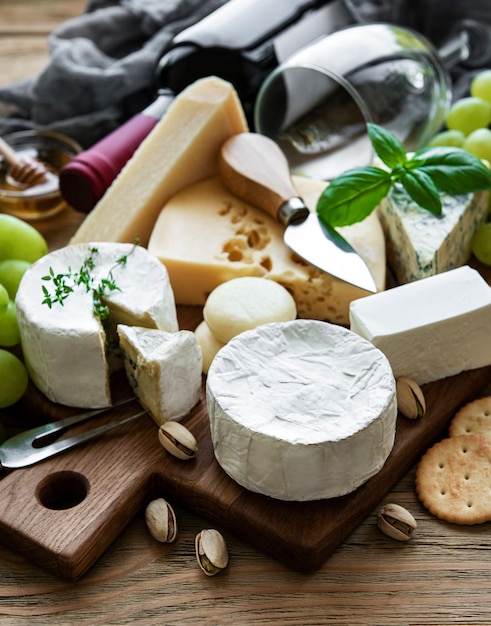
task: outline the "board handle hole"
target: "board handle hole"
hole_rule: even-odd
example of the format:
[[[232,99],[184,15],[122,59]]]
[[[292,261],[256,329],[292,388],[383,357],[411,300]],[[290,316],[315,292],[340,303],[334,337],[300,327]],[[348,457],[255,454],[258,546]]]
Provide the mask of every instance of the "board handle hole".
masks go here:
[[[37,485],[36,496],[41,505],[52,510],[63,510],[73,508],[82,502],[86,497],[89,491],[89,483],[86,477],[79,473],[72,471],[60,471],[47,476]]]

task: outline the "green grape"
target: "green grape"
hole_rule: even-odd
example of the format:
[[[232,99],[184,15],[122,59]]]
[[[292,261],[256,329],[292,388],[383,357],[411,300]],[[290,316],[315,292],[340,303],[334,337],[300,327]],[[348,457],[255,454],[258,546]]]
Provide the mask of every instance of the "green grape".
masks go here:
[[[464,135],[468,135],[476,129],[487,127],[491,121],[491,106],[482,99],[473,97],[467,97],[459,100],[454,103],[449,110],[446,117],[446,124],[448,129],[461,131]]]
[[[471,245],[472,252],[478,260],[487,265],[491,265],[491,223],[490,221],[477,229],[472,238]]]
[[[469,152],[481,159],[485,159],[491,163],[491,130],[487,128],[481,128],[470,133],[463,143],[462,147]]]
[[[7,308],[9,301],[9,294],[7,290],[4,286],[4,285],[0,284],[0,315]]]
[[[0,214],[0,260],[9,259],[18,259],[33,262],[47,253],[48,249],[47,243],[43,236],[32,226],[20,219],[7,214]]]
[[[9,300],[6,308],[0,312],[0,346],[7,347],[11,347],[17,345],[20,341],[20,333],[17,321],[15,305],[13,301]]]
[[[461,147],[465,139],[465,135],[461,131],[455,130],[446,130],[437,134],[428,142],[428,146]]]
[[[7,350],[0,349],[0,408],[4,408],[9,406],[20,400],[27,388],[28,382],[28,375],[25,367],[21,360]]]
[[[471,83],[470,90],[471,96],[479,98],[486,101],[491,105],[491,70],[484,70],[475,76]]]
[[[18,259],[7,259],[0,262],[0,283],[7,289],[10,299],[14,300],[21,279],[26,270],[30,267],[31,262]],[[0,306],[1,304],[1,296],[0,298]]]

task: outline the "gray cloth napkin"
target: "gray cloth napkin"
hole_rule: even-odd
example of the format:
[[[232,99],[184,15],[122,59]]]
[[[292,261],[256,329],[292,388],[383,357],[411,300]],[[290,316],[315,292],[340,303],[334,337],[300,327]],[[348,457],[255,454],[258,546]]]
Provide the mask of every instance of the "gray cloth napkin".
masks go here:
[[[31,128],[54,130],[67,134],[86,147],[108,134],[130,117],[144,109],[155,97],[154,73],[159,59],[168,49],[174,36],[223,4],[224,0],[89,0],[85,13],[64,23],[48,37],[49,61],[39,76],[0,89],[0,134]],[[363,0],[344,0],[355,22],[385,21],[411,27],[424,34],[438,46],[448,38],[457,24],[464,19],[470,19],[491,29],[491,2],[487,0]],[[456,94],[461,95],[467,88],[473,69],[461,68],[454,72]],[[491,44],[484,51],[488,56],[487,63],[491,67]]]
[[[224,0],[90,0],[84,14],[67,21],[51,33],[48,39],[49,59],[46,67],[37,77],[0,88],[0,134],[33,128],[62,132],[76,140],[85,148],[116,128],[127,119],[147,106],[154,97],[154,72],[159,59],[168,48],[174,36],[223,4]]]

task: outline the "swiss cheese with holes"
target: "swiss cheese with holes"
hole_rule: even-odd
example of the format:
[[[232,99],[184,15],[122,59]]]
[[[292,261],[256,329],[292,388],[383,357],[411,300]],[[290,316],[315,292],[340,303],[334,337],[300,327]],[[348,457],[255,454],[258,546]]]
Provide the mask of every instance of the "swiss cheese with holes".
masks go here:
[[[263,211],[239,199],[226,190],[218,178],[213,178],[194,184],[175,195],[163,208],[150,238],[148,249],[164,263],[168,271],[177,303],[185,305],[204,305],[209,294],[221,283],[242,276],[258,276],[273,280],[284,286],[293,295],[299,317],[331,321],[347,325],[349,321],[349,304],[353,299],[364,297],[368,293],[334,277],[305,262],[292,252],[283,242],[284,227]],[[386,266],[384,237],[377,215],[373,213],[362,222],[339,230],[366,262],[379,290],[385,289]],[[298,192],[312,211],[327,183],[295,176],[294,181]]]

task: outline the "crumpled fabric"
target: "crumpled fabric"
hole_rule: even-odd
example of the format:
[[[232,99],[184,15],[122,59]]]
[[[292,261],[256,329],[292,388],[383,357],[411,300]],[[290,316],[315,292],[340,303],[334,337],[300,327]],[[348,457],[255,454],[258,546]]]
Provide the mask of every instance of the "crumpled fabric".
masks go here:
[[[226,0],[90,0],[84,14],[67,21],[51,33],[48,38],[49,61],[46,67],[37,77],[0,88],[0,135],[32,128],[57,131],[72,137],[84,147],[90,146],[122,124],[128,118],[144,109],[155,97],[155,69],[161,56],[168,50],[174,36],[223,4]]]
[[[84,147],[88,147],[114,130],[130,117],[143,110],[155,97],[155,69],[160,58],[170,47],[173,37],[223,4],[226,0],[89,0],[84,14],[69,20],[53,31],[48,38],[49,60],[44,70],[36,77],[0,88],[0,134],[32,128],[58,131],[72,137]],[[368,0],[343,0],[355,22],[383,21],[413,28],[425,35],[438,47],[443,44],[462,20],[470,19],[491,29],[491,2],[486,0]],[[491,58],[481,60],[474,67],[460,66],[453,70],[454,94],[459,97],[464,94],[474,73],[487,63],[491,67]],[[491,43],[484,50],[491,57]]]

